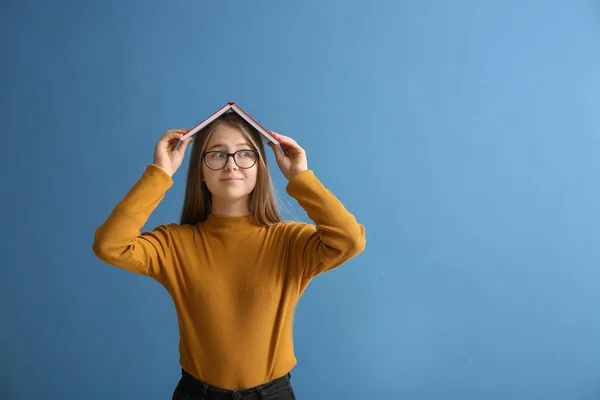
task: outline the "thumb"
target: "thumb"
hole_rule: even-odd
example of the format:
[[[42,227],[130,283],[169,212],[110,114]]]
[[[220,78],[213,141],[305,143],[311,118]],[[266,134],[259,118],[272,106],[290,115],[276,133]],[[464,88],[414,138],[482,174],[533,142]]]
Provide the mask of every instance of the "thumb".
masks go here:
[[[193,137],[190,137],[180,142],[178,149],[182,154],[183,155],[190,142],[193,140]]]
[[[282,150],[279,146],[272,142],[269,142],[268,145],[272,148],[276,158],[278,160],[282,157],[284,157],[284,154]]]

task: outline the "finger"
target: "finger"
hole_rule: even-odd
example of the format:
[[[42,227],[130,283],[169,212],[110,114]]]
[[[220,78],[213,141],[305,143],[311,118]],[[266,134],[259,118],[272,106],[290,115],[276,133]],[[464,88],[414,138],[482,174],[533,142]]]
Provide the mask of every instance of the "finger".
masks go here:
[[[276,132],[272,131],[271,132],[272,136],[280,142],[281,142],[283,138],[287,138],[286,137]]]
[[[175,130],[170,130],[166,132],[165,133],[161,139],[160,142],[167,144],[168,144],[175,140],[180,140],[182,136],[183,138],[184,132],[185,131]]]
[[[286,155],[293,156],[304,153],[305,152],[303,148],[296,143],[293,139],[289,138],[284,138],[286,139],[282,139],[280,146],[285,156]]]
[[[292,139],[286,136],[273,131],[271,132],[273,136],[277,139]]]
[[[189,132],[189,130],[187,129],[182,128],[180,129],[174,129],[165,131],[164,135],[163,135],[162,139],[173,138],[174,136],[175,135]]]
[[[278,139],[281,144],[284,144],[292,147],[296,147],[300,148],[300,147],[296,141],[290,137],[283,135],[278,134],[274,132],[276,136],[275,135],[276,139]]]

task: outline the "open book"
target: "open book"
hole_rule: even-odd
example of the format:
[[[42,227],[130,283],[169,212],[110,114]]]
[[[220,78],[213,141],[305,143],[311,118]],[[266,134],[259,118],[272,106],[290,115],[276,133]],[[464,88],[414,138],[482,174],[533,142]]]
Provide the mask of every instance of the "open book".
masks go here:
[[[227,104],[190,130],[190,131],[183,136],[181,140],[182,141],[195,134],[200,131],[209,124],[223,114],[227,112],[235,112],[238,114],[261,133],[264,140],[279,144],[279,143],[271,134],[271,133],[262,126],[240,107],[234,102],[228,102]]]

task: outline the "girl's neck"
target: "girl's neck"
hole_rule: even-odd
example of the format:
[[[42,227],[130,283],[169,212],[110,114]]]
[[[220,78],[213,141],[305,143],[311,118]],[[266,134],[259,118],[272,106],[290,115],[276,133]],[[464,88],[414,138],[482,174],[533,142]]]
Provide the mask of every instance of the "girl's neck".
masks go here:
[[[248,197],[242,199],[231,201],[226,201],[213,197],[212,202],[211,212],[203,225],[212,230],[245,231],[259,226],[250,214],[249,207],[249,201]]]
[[[203,223],[203,226],[210,230],[219,231],[247,231],[261,226],[255,222],[253,217],[249,215],[241,216],[226,216],[210,214]]]
[[[235,217],[248,216],[250,213],[249,206],[249,202],[247,197],[239,199],[233,200],[226,200],[213,197],[212,201],[211,210],[211,214],[222,217]]]

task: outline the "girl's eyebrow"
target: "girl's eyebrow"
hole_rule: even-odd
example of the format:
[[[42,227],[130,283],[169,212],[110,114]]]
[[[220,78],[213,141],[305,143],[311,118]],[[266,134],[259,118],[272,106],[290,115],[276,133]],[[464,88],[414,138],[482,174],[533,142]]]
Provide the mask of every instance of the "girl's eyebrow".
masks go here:
[[[222,143],[217,143],[219,144],[216,144],[207,149],[207,151],[209,151],[216,148],[226,148],[226,145]],[[235,147],[251,147],[251,145],[249,143],[245,142],[240,142],[236,144]]]

